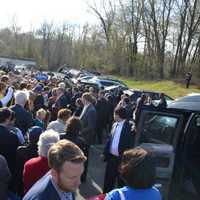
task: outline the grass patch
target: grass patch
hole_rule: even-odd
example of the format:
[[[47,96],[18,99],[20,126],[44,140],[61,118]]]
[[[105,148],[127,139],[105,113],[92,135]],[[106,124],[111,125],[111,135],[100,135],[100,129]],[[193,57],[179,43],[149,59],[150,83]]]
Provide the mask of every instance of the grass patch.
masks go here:
[[[190,86],[189,90],[185,88],[185,84],[176,83],[172,81],[165,81],[167,80],[159,81],[138,81],[122,77],[118,77],[116,78],[122,81],[130,88],[134,88],[146,90],[158,91],[163,92],[168,95],[174,98],[184,96],[190,93],[200,93],[200,88],[199,90],[197,86]]]

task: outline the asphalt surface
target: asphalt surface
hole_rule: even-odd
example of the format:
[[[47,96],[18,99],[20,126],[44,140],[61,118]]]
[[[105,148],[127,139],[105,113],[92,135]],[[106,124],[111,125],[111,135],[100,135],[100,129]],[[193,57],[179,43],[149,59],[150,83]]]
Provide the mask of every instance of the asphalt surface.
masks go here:
[[[89,160],[89,164],[88,168],[87,179],[85,183],[82,183],[78,191],[77,190],[77,195],[76,199],[79,200],[88,199],[86,198],[92,197],[101,193],[102,193],[103,184],[105,171],[105,163],[101,160],[100,155],[102,153],[103,149],[103,145],[96,145],[90,147]]]

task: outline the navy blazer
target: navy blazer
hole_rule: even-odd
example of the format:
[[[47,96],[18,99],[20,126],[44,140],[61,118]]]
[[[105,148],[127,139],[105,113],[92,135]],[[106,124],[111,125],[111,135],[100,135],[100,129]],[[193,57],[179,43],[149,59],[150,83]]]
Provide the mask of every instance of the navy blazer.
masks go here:
[[[80,116],[81,124],[82,124],[82,128],[81,132],[83,137],[88,145],[91,145],[93,143],[95,131],[96,125],[96,110],[95,108],[91,103],[85,110],[84,107]]]
[[[127,120],[126,119],[123,125],[122,130],[120,137],[118,149],[119,153],[119,157],[121,158],[125,150],[129,149],[134,147],[134,135],[131,130],[132,126],[132,124]],[[112,135],[111,135],[108,140],[106,145],[104,151],[105,160],[107,160],[109,153],[110,155],[110,150],[112,138]]]
[[[13,182],[14,180],[14,176],[16,172],[16,151],[19,144],[18,138],[14,133],[10,131],[5,127],[1,125],[0,126],[0,154],[2,154],[5,158],[7,160],[8,166],[13,176]]]
[[[53,185],[51,181],[51,176],[48,174],[44,175],[39,181],[37,181],[27,193],[24,197],[23,200],[60,200],[60,197]],[[75,199],[74,196],[73,194],[73,199]]]
[[[23,135],[25,134],[29,127],[30,128],[33,124],[33,118],[31,113],[23,108],[21,105],[16,104],[10,107],[15,113],[16,117],[16,119],[15,123],[16,127],[17,127],[22,131]]]

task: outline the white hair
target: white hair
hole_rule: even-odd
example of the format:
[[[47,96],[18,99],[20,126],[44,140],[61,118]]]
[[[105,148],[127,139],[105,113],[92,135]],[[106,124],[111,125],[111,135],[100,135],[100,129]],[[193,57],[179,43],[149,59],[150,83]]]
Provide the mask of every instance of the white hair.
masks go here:
[[[24,91],[16,91],[15,94],[15,103],[20,105],[24,106],[25,104],[28,100],[29,96],[28,92]]]
[[[39,140],[37,144],[38,144],[38,153],[40,156],[47,157],[48,151],[53,144],[58,142],[60,140],[59,133],[51,129],[49,130],[48,130],[44,132],[40,135]]]
[[[63,89],[65,89],[66,86],[64,82],[62,82],[58,84],[58,88],[59,87]]]

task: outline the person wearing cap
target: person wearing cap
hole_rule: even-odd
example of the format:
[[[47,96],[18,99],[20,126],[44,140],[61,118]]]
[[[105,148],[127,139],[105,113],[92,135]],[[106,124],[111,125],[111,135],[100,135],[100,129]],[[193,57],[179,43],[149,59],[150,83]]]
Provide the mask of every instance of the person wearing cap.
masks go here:
[[[33,91],[36,95],[36,97],[33,103],[34,110],[33,110],[35,114],[39,109],[44,108],[45,108],[44,102],[44,98],[42,94],[43,90],[43,89],[42,85],[38,84],[33,90]]]
[[[38,148],[38,157],[33,158],[27,161],[24,166],[23,174],[24,194],[30,189],[35,182],[36,182],[44,175],[49,171],[48,161],[47,156],[49,148],[55,143],[57,143],[60,139],[60,137],[58,133],[52,130],[47,130],[40,135],[38,143],[37,142]]]
[[[38,150],[37,143],[41,134],[43,130],[42,128],[37,126],[32,126],[34,127],[29,128],[27,132],[28,142],[26,145],[20,146],[18,147],[16,157],[18,162],[17,163],[17,185],[16,183],[17,191],[18,195],[23,196],[24,192],[23,191],[23,183],[22,179],[23,175],[23,170],[25,162],[32,158],[37,157],[38,155]]]

